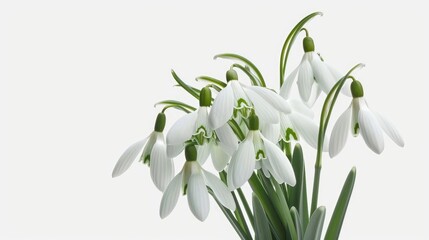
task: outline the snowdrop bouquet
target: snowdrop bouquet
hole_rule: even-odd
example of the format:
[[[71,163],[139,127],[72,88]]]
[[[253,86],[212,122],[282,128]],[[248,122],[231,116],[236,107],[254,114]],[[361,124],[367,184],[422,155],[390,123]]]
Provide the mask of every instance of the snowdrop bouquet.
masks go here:
[[[330,157],[336,156],[344,148],[349,132],[356,137],[361,135],[369,148],[379,154],[384,150],[384,133],[400,146],[404,146],[404,142],[396,128],[388,120],[371,110],[366,103],[363,85],[351,75],[364,64],[358,64],[343,74],[336,72],[316,51],[314,42],[304,24],[322,13],[316,12],[305,17],[292,29],[283,46],[280,59],[280,87],[277,91],[268,87],[261,73],[253,63],[240,55],[227,53],[215,56],[215,58],[229,59],[235,62],[226,72],[226,80],[201,75],[197,80],[207,82],[205,87],[198,89],[180,79],[173,70],[172,75],[178,85],[199,101],[199,106],[192,106],[177,100],[167,100],[157,103],[164,106],[156,118],[154,130],[148,137],[134,144],[125,151],[114,168],[112,176],[116,177],[124,173],[136,159],[149,166],[153,183],[163,193],[159,213],[163,219],[172,212],[180,196],[186,196],[191,211],[196,218],[203,222],[208,216],[210,207],[209,195],[213,198],[241,239],[274,239],[313,240],[321,238],[325,215],[325,207],[317,205],[323,152],[329,152]],[[352,168],[343,186],[323,239],[338,239],[355,181],[356,169]],[[317,151],[311,199],[307,196],[307,179],[303,154],[299,141],[305,141]],[[286,70],[289,54],[301,31],[305,33],[303,40],[304,54],[300,63],[286,78]],[[337,120],[329,136],[327,129],[334,106],[340,93],[350,98],[351,104]],[[174,123],[165,136],[166,110],[171,108],[181,110],[185,114]],[[326,95],[318,122],[313,119],[312,107],[323,91]],[[174,160],[183,151],[185,160],[181,172],[175,173]],[[241,188],[248,183],[252,190],[251,203]],[[204,166],[209,157],[217,173],[207,171]],[[296,85],[299,93],[298,99],[292,99],[291,91]],[[248,85],[245,80],[250,80]]]

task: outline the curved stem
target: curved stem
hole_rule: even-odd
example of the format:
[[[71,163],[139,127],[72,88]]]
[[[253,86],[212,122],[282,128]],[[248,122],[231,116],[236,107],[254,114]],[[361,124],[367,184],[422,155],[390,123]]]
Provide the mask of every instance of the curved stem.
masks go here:
[[[244,63],[252,69],[255,73],[260,82],[263,87],[266,87],[266,85],[263,77],[261,73],[257,67],[251,61],[244,57],[237,54],[229,53],[225,53],[223,54],[219,54],[215,56],[214,55],[214,59],[221,58],[229,59],[238,60]]]
[[[359,63],[349,70],[345,76],[343,77],[336,83],[328,94],[325,100],[321,113],[319,129],[318,138],[317,154],[316,158],[314,179],[313,185],[313,189],[311,209],[311,214],[316,210],[318,202],[318,198],[319,186],[322,164],[322,157],[325,135],[328,123],[334,106],[337,98],[345,82],[350,76],[353,71],[366,65]]]
[[[317,16],[321,16],[324,14],[321,12],[315,12],[311,14],[302,19],[291,31],[286,39],[282,48],[280,59],[280,87],[283,85],[286,68],[286,65],[291,47],[300,31],[303,26],[310,20],[314,17]]]
[[[306,35],[306,37],[309,37],[309,33],[307,29],[306,28],[302,28],[301,27],[300,32],[303,31],[305,31]]]

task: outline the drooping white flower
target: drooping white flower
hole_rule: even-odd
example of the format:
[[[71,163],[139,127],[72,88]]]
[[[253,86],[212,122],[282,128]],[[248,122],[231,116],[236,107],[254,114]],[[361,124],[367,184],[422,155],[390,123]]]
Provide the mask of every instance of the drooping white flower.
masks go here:
[[[318,140],[318,136],[319,126],[314,122],[313,117],[313,111],[300,101],[287,100],[292,108],[292,112],[288,114],[280,113],[280,131],[282,139],[286,142],[299,141],[301,140],[301,136],[312,148],[317,148]],[[328,144],[325,144],[323,149],[328,150]]]
[[[297,76],[298,76],[297,82],[299,93],[302,99],[307,105],[312,106],[319,96],[322,90],[327,94],[339,79],[336,79],[332,72],[321,58],[314,50],[314,43],[312,38],[307,36],[303,41],[304,50],[305,52],[300,64],[298,66],[286,79],[280,90],[280,94],[285,98],[289,98],[291,88]]]
[[[232,157],[228,169],[228,185],[232,190],[241,187],[251,176],[255,168],[261,168],[268,175],[272,175],[278,183],[286,183],[292,186],[294,186],[296,182],[294,171],[289,161],[285,155],[277,145],[273,143],[262,135],[259,130],[259,121],[256,115],[249,116],[249,131],[246,137],[239,145],[237,150]]]
[[[208,187],[223,206],[233,211],[235,210],[235,203],[231,193],[223,182],[213,174],[203,169],[197,160],[197,151],[194,145],[189,145],[185,150],[186,162],[182,170],[173,178],[163,195],[160,206],[160,214],[161,218],[167,217],[173,210],[177,203],[180,193],[187,195],[188,203],[190,209],[193,214],[198,220],[203,221],[207,218],[210,209]]]
[[[185,142],[190,140],[194,141],[197,146],[199,152],[198,157],[198,161],[201,165],[206,161],[209,155],[211,155],[213,164],[218,171],[222,171],[229,161],[230,157],[238,145],[238,140],[230,127],[226,124],[216,130],[216,136],[208,122],[208,116],[211,103],[211,92],[208,87],[204,87],[200,93],[200,107],[195,111],[187,114],[178,120],[170,129],[167,135],[167,155],[170,157],[176,157],[185,148]]]
[[[159,113],[155,125],[154,131],[146,138],[130,146],[121,156],[115,166],[112,173],[112,177],[116,177],[121,175],[129,168],[139,155],[141,155],[140,160],[144,163],[149,165],[151,177],[155,185],[160,191],[164,191],[168,184],[174,176],[174,164],[171,158],[167,157],[167,151],[163,133],[163,130],[165,126],[165,113]]]
[[[257,86],[247,86],[239,82],[238,81],[237,73],[233,70],[229,70],[226,74],[228,83],[226,87],[221,90],[214,101],[209,117],[209,121],[213,129],[217,129],[223,126],[233,117],[239,117],[248,118],[252,110],[259,115],[263,124],[274,123],[278,123],[279,121],[278,111],[286,113],[290,113],[290,108],[285,100],[274,92],[266,88]]]
[[[354,137],[356,137],[361,134],[365,142],[370,149],[379,155],[384,149],[384,140],[383,131],[399,146],[404,147],[404,142],[399,132],[392,124],[392,123],[377,113],[371,111],[368,106],[363,96],[363,89],[359,81],[354,80],[351,85],[351,92],[353,96],[352,102],[345,112],[339,117],[333,128],[329,145],[329,153],[331,157],[335,156],[342,150],[345,145],[350,129]]]

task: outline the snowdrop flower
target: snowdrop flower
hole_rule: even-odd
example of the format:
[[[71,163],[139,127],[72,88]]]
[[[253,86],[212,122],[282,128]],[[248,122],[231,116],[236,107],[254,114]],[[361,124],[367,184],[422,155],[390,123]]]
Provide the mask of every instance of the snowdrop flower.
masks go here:
[[[131,165],[140,154],[142,155],[140,159],[144,164],[148,164],[150,168],[150,174],[153,181],[156,186],[160,191],[164,191],[168,184],[174,176],[174,165],[171,158],[167,157],[166,148],[163,132],[165,126],[166,118],[164,113],[159,113],[156,120],[154,131],[146,138],[130,146],[121,156],[116,164],[112,173],[112,177],[117,177],[124,173]]]
[[[209,117],[209,121],[213,129],[217,129],[223,126],[233,117],[239,117],[248,118],[252,110],[259,115],[263,124],[274,123],[278,123],[279,121],[278,111],[289,113],[290,109],[286,101],[277,94],[269,89],[257,86],[247,86],[238,82],[237,72],[231,69],[226,74],[227,82],[227,86],[221,90],[214,101]]]
[[[249,131],[245,139],[240,143],[238,148],[232,157],[228,170],[228,185],[232,190],[241,187],[251,176],[255,168],[261,168],[266,176],[273,176],[278,183],[286,183],[292,186],[294,186],[296,182],[294,171],[288,159],[278,146],[267,139],[259,132],[259,118],[255,115],[251,115],[249,118]]]
[[[197,151],[194,145],[188,145],[185,149],[186,162],[183,168],[173,179],[168,186],[162,197],[160,208],[160,214],[161,218],[167,217],[172,211],[176,205],[181,191],[185,196],[187,194],[188,204],[191,211],[198,220],[203,221],[207,218],[210,209],[208,191],[209,187],[221,204],[232,211],[234,211],[236,206],[233,198],[230,192],[222,181],[210,172],[203,170],[197,160]]]
[[[287,100],[292,108],[292,112],[288,114],[280,113],[280,131],[283,141],[288,142],[296,141],[300,141],[301,137],[313,148],[317,148],[318,140],[318,134],[319,128],[317,124],[313,121],[313,111],[300,101]],[[328,149],[326,143],[325,149]]]
[[[182,117],[172,126],[167,135],[167,155],[170,157],[176,157],[185,148],[185,142],[191,140],[195,142],[199,151],[198,158],[198,162],[202,165],[211,153],[213,164],[218,171],[222,171],[229,161],[231,155],[238,145],[238,140],[233,132],[227,124],[216,131],[217,135],[215,136],[211,127],[208,123],[208,115],[212,100],[210,88],[204,87],[200,93],[200,106],[197,110]],[[222,143],[225,141],[228,145]],[[218,139],[224,140],[222,142]]]
[[[334,85],[337,80],[331,71],[322,59],[315,51],[314,42],[312,38],[307,35],[303,41],[304,52],[305,52],[299,65],[288,77],[281,88],[280,93],[283,97],[288,98],[290,93],[291,87],[295,80],[296,76],[298,76],[297,82],[299,93],[302,99],[307,105],[312,106],[320,94],[322,90],[326,93],[328,93]]]
[[[404,146],[404,142],[398,130],[385,118],[369,109],[365,100],[362,86],[360,82],[354,80],[351,84],[351,91],[353,98],[351,105],[347,109],[339,118],[333,128],[329,145],[329,153],[331,157],[335,156],[344,148],[350,128],[352,133],[356,137],[361,133],[362,137],[369,148],[376,153],[379,154],[384,150],[384,144],[383,131],[398,145],[402,147]]]

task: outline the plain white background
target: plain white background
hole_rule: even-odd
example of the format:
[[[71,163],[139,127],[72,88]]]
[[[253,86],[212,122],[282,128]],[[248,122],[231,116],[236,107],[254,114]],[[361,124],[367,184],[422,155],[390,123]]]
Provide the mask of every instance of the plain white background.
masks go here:
[[[206,74],[221,78],[231,62],[211,59],[216,53],[233,52],[246,56],[257,64],[272,88],[278,88],[278,63],[281,46],[290,29],[304,16],[314,11],[323,11],[325,15],[312,21],[308,26],[317,48],[328,62],[342,72],[361,61],[368,66],[354,75],[364,84],[369,107],[391,119],[402,133],[406,143],[405,148],[399,148],[386,137],[386,149],[380,156],[371,152],[360,138],[350,139],[344,151],[334,160],[325,155],[319,204],[327,206],[329,219],[343,182],[352,165],[357,167],[357,180],[343,229],[342,239],[428,239],[427,228],[428,136],[427,80],[428,30],[425,22],[429,21],[422,1],[387,2],[377,1],[320,1],[316,3],[299,3],[295,1],[281,1],[262,4],[245,1],[218,1],[208,4],[189,1],[146,3],[134,1],[26,1],[1,1],[0,9],[0,239],[202,239],[236,239],[235,233],[213,201],[209,218],[203,223],[198,222],[188,210],[186,198],[182,197],[172,214],[165,221],[159,218],[158,211],[161,194],[151,183],[148,167],[135,163],[128,172],[119,178],[111,179],[111,171],[118,157],[129,145],[151,133],[157,110],[152,104],[164,99],[179,99],[195,105],[196,101],[174,86],[169,70],[173,67],[183,79],[192,84],[196,76]],[[314,151],[304,144],[309,183],[313,177]],[[302,53],[300,40],[292,50],[289,69],[297,65]],[[334,120],[347,107],[349,99],[341,98],[333,116]],[[182,113],[174,111],[168,112],[167,129]],[[178,170],[183,163],[183,157],[175,160]]]

